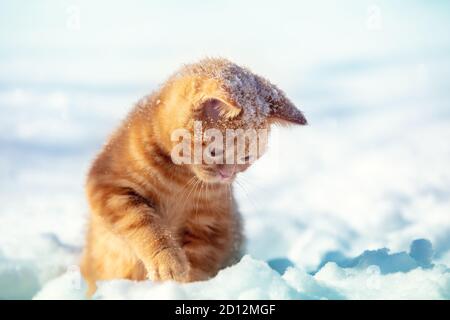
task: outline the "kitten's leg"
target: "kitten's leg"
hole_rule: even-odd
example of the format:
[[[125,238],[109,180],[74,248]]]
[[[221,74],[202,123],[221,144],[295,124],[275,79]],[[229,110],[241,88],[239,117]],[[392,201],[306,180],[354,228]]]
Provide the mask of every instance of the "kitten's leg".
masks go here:
[[[186,253],[190,266],[188,281],[196,281],[205,280],[215,275],[220,269],[226,265],[232,254],[233,248],[233,238],[228,226],[194,225],[190,225],[185,229],[183,240],[183,248]]]
[[[114,233],[126,240],[136,255],[143,263],[148,272],[149,276],[152,280],[170,280],[185,281],[188,273],[189,265],[185,254],[164,225],[163,219],[155,210],[149,202],[131,189],[109,185],[96,185],[90,184],[87,189],[93,213],[102,218],[111,228]]]

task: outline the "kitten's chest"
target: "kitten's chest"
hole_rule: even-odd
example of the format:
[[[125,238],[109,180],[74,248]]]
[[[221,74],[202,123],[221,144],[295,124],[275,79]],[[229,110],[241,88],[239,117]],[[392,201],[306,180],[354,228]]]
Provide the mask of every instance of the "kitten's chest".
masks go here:
[[[193,191],[189,194],[182,195],[178,194],[174,194],[166,198],[162,207],[162,214],[168,225],[175,231],[185,228],[188,225],[196,224],[201,225],[210,226],[219,224],[230,215],[234,209],[232,195],[230,190],[226,188],[207,189],[206,187],[202,189]]]

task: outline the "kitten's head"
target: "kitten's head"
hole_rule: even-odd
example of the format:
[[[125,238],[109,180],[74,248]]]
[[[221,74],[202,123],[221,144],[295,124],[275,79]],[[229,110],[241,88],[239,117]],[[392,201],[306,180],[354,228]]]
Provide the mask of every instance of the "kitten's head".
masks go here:
[[[206,59],[196,64],[186,66],[172,80],[183,83],[183,97],[188,100],[188,110],[179,111],[186,116],[185,128],[188,128],[191,139],[188,144],[185,140],[183,145],[190,149],[190,162],[186,164],[200,180],[210,183],[231,183],[237,174],[246,170],[266,151],[267,139],[272,124],[288,125],[292,124],[305,125],[307,122],[302,113],[289,100],[282,91],[265,79],[235,64],[223,59]],[[176,137],[175,149],[171,156],[180,155],[180,143]]]

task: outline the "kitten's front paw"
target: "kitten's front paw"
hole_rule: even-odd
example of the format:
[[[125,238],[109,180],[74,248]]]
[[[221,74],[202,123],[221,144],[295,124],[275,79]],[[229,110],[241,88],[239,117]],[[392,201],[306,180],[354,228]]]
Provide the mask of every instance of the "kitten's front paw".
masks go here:
[[[151,266],[147,268],[149,280],[150,279],[153,281],[158,281],[173,280],[181,282],[185,282],[188,281],[189,269],[189,264],[186,255],[182,249],[172,248],[167,248],[158,253],[153,259]]]

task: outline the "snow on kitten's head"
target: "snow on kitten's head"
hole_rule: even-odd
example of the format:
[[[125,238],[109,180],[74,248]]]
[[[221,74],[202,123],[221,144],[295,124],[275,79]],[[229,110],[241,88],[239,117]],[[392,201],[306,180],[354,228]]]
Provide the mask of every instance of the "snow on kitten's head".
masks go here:
[[[231,183],[238,172],[244,171],[257,159],[264,153],[267,141],[267,137],[271,124],[294,124],[305,125],[307,122],[301,111],[297,109],[281,90],[267,80],[225,59],[214,59],[208,58],[194,64],[187,65],[174,75],[169,81],[188,102],[185,109],[178,110],[183,123],[181,127],[188,128],[192,139],[188,142],[184,141],[184,146],[192,151],[189,155],[191,169],[200,180],[211,183]],[[173,145],[176,152],[172,152],[172,157],[179,155],[180,143]],[[252,140],[256,136],[256,141]]]

